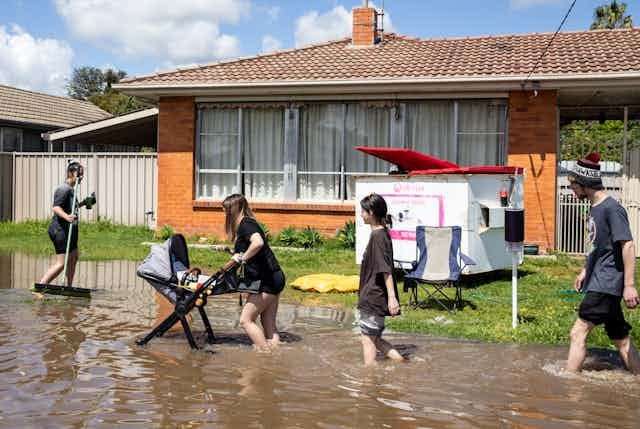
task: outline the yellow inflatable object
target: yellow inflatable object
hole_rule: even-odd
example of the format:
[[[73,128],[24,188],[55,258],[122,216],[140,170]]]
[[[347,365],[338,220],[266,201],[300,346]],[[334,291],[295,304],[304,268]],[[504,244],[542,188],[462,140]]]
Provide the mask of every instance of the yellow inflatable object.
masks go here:
[[[300,277],[294,280],[291,284],[292,287],[303,291],[324,293],[335,292],[354,292],[359,290],[359,276],[354,275],[350,276],[330,274],[313,274]]]

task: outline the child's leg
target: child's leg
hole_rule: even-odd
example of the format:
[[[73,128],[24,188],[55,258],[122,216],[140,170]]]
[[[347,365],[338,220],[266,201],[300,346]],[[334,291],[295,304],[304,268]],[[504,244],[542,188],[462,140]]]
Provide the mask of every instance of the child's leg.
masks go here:
[[[368,335],[362,334],[361,337],[363,349],[363,354],[364,362],[365,366],[370,366],[375,365],[376,359],[376,338]]]
[[[405,361],[405,358],[389,343],[380,337],[376,337],[375,347],[385,356],[395,361]]]
[[[44,284],[48,284],[58,276],[63,269],[64,265],[64,259],[65,255],[63,254],[56,255],[56,259],[55,263],[51,266],[41,279],[39,283]]]
[[[79,250],[75,249],[74,250],[70,252],[69,257],[67,269],[67,286],[71,286],[72,285],[75,272],[76,265],[78,260],[78,251]]]

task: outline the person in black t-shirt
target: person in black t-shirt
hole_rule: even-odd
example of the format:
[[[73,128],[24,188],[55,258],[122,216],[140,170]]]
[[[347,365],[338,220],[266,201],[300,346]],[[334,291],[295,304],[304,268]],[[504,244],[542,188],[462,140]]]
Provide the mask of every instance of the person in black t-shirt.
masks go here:
[[[398,361],[404,361],[404,357],[386,341],[380,337],[385,328],[384,320],[386,316],[395,316],[400,314],[400,308],[396,283],[393,274],[393,251],[391,239],[387,226],[391,226],[391,220],[387,212],[387,205],[383,197],[374,193],[361,200],[361,215],[364,223],[371,225],[371,234],[361,263],[360,280],[358,295],[358,308],[360,312],[360,325],[364,362],[367,367],[376,363],[376,350],[380,351],[385,356]]]
[[[576,278],[574,286],[577,292],[587,292],[579,307],[577,319],[570,333],[571,342],[566,369],[571,372],[580,372],[586,356],[586,339],[595,326],[603,324],[608,336],[618,349],[624,363],[628,370],[635,374],[640,374],[640,356],[629,336],[631,326],[626,322],[621,306],[621,299],[630,310],[636,308],[640,303],[635,285],[635,250],[626,210],[604,191],[600,173],[600,154],[592,153],[584,159],[579,160],[569,174],[570,187],[578,199],[589,199],[591,204],[588,225],[591,248],[586,260],[585,267]]]
[[[229,239],[234,242],[234,253],[232,257],[237,263],[244,265],[244,272],[245,278],[251,281],[260,280],[260,294],[250,294],[243,308],[240,318],[240,324],[258,349],[268,349],[279,344],[279,336],[276,325],[276,319],[279,301],[279,296],[285,285],[285,278],[276,258],[268,244],[267,239],[262,229],[254,217],[244,196],[236,193],[225,198],[222,204],[225,214],[225,231]],[[255,323],[260,315],[262,328]]]
[[[64,267],[65,254],[67,249],[67,243],[69,235],[69,225],[72,224],[68,263],[66,276],[69,287],[72,283],[78,258],[77,242],[78,244],[78,226],[75,214],[72,211],[74,193],[74,189],[76,182],[80,183],[84,174],[83,166],[77,162],[73,161],[68,164],[66,174],[66,180],[54,191],[53,206],[52,210],[53,214],[52,219],[48,229],[49,236],[54,246],[56,255],[56,261],[43,276],[39,283],[44,284],[48,284],[60,274]],[[86,205],[86,200],[79,203],[76,200],[76,207]]]

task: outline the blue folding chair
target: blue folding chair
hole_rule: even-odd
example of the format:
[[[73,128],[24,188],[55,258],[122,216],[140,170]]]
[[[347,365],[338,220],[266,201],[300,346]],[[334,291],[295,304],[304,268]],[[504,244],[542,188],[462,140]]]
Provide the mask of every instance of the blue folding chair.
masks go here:
[[[450,312],[462,307],[462,291],[459,282],[462,270],[467,266],[476,264],[474,260],[460,252],[461,238],[461,226],[440,227],[416,226],[417,261],[396,261],[398,262],[411,263],[413,269],[405,273],[404,286],[404,291],[409,293],[409,306],[417,307],[432,299],[445,309]],[[418,302],[418,286],[428,294],[424,300]],[[455,296],[453,300],[445,293],[445,288],[455,288]],[[433,285],[433,290],[425,287],[425,285]],[[448,307],[443,300],[453,304]]]

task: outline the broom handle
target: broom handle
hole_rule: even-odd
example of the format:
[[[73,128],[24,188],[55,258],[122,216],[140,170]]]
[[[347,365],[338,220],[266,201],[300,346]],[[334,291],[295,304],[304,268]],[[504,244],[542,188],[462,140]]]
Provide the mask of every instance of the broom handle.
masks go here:
[[[68,279],[68,275],[67,271],[70,246],[72,236],[73,220],[69,226],[69,231],[67,241],[65,256],[64,267],[63,271],[65,276],[65,280]],[[76,199],[78,183],[78,179],[76,174],[73,196],[71,215],[76,215]],[[71,284],[66,285],[71,287]]]

